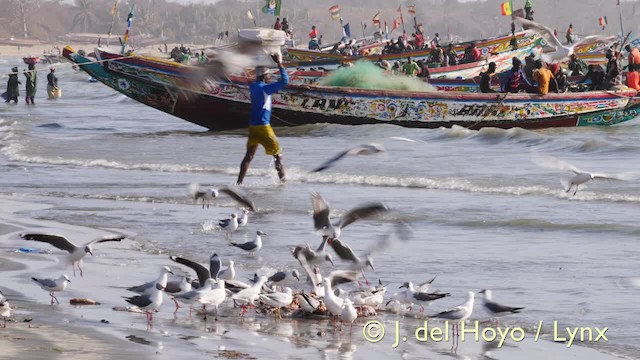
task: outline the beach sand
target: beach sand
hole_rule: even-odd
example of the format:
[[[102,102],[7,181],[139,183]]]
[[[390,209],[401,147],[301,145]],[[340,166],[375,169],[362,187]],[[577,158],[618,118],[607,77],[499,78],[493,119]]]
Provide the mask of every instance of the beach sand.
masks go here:
[[[135,233],[129,230],[119,230],[130,238],[120,243],[104,243],[94,247],[94,256],[85,258],[84,277],[72,276],[71,266],[62,260],[64,253],[43,243],[24,241],[19,236],[21,230],[51,232],[84,242],[117,229],[92,229],[42,220],[47,210],[46,199],[0,196],[0,288],[13,306],[17,307],[6,329],[0,329],[0,359],[28,358],[32,359],[71,358],[169,358],[193,356],[235,359],[351,359],[422,358],[443,359],[453,357],[464,359],[492,358],[507,359],[613,359],[617,357],[599,353],[594,349],[577,345],[571,347],[546,340],[533,341],[534,332],[528,328],[525,340],[520,342],[508,341],[500,348],[496,342],[489,342],[468,340],[460,343],[456,352],[451,353],[451,343],[431,342],[423,343],[410,339],[396,348],[391,347],[394,341],[393,328],[396,320],[400,322],[402,331],[409,333],[422,324],[423,320],[389,314],[378,317],[387,327],[387,336],[377,344],[363,340],[362,327],[369,319],[359,319],[352,329],[335,332],[329,320],[284,319],[275,321],[272,315],[249,313],[243,320],[227,301],[221,311],[220,321],[204,321],[196,314],[190,320],[184,307],[174,316],[174,304],[166,295],[164,305],[154,317],[153,328],[147,329],[144,314],[114,311],[114,307],[127,305],[122,297],[131,295],[123,287],[141,284],[157,277],[160,267],[167,264],[178,274],[188,270],[168,260],[168,255],[143,251],[143,245],[135,242]],[[31,277],[57,277],[64,273],[69,275],[71,283],[65,292],[57,293],[61,305],[49,305],[50,297],[31,281]],[[68,300],[75,297],[91,298],[102,304],[94,306],[71,306]],[[21,248],[35,250],[31,252],[16,251]]]

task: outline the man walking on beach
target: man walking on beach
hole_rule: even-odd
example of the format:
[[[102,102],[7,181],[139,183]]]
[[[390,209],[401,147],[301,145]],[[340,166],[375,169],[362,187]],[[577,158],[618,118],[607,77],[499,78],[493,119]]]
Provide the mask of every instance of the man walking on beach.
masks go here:
[[[266,84],[268,69],[264,67],[256,67],[256,81],[252,82],[250,86],[251,102],[251,116],[249,126],[249,132],[247,144],[247,150],[240,166],[240,172],[237,181],[237,185],[241,185],[252,160],[259,145],[263,145],[266,154],[274,156],[275,163],[275,167],[281,182],[285,182],[285,172],[281,152],[277,138],[270,124],[270,120],[272,107],[271,95],[282,89],[289,81],[287,73],[281,62],[280,58],[277,54],[273,54],[272,58],[276,63],[280,70],[281,79],[274,83]]]

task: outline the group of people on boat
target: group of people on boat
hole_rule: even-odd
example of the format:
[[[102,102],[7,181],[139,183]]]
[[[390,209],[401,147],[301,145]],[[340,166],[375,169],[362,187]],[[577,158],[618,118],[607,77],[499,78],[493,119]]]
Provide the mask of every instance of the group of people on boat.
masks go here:
[[[37,75],[38,71],[35,67],[35,63],[28,63],[28,69],[23,71],[23,75],[25,76],[25,102],[28,104],[35,104],[35,98],[37,90]],[[20,95],[19,90],[19,85],[23,83],[19,79],[19,72],[18,67],[13,67],[8,75],[7,88],[6,93],[2,95],[6,103],[13,102],[17,104]],[[58,79],[55,73],[55,68],[51,67],[48,75],[47,76],[47,92],[49,100],[58,99],[61,95],[61,91],[58,85]]]
[[[181,45],[180,47],[176,46],[171,50],[170,55],[171,59],[179,63],[186,64],[192,64],[194,60],[200,65],[204,65],[208,63],[208,58],[204,52],[205,51],[197,52],[199,51],[192,52],[191,49]]]
[[[523,65],[521,60],[516,57],[512,58],[512,67],[507,71],[497,75],[500,81],[500,92],[507,93],[513,93],[524,92],[545,95],[550,92],[566,92],[569,88],[569,77],[582,77],[576,84],[589,84],[588,91],[614,89],[623,85],[622,69],[620,65],[621,54],[613,49],[607,49],[606,54],[607,64],[604,70],[600,65],[594,64],[587,65],[573,53],[568,64],[568,73],[557,63],[546,63],[539,59],[537,61],[533,53],[527,56]],[[626,86],[640,91],[640,51],[628,45],[624,49],[629,53],[626,80]],[[480,74],[480,90],[485,93],[498,92],[491,88],[491,80],[496,70],[496,64],[491,62],[486,71]]]

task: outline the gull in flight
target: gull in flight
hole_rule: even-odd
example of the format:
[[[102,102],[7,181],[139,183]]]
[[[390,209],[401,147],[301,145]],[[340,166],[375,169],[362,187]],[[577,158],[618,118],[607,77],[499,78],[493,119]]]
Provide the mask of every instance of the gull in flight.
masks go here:
[[[221,261],[217,253],[211,254],[209,268],[206,267],[192,260],[181,257],[174,256],[170,256],[170,259],[173,261],[189,267],[193,269],[197,273],[199,286],[204,286],[207,279],[212,278],[216,280],[218,279],[221,267]]]
[[[68,258],[72,264],[74,277],[75,275],[75,268],[78,267],[81,277],[83,273],[81,265],[83,259],[87,253],[93,255],[92,249],[92,245],[100,243],[115,241],[120,241],[125,238],[125,236],[119,235],[110,235],[97,238],[81,246],[77,246],[64,237],[56,235],[31,233],[24,233],[19,235],[24,239],[28,240],[44,242],[48,243],[59,249],[69,252]]]
[[[546,40],[547,44],[551,47],[555,49],[555,51],[550,53],[543,53],[541,56],[543,61],[550,63],[558,63],[563,61],[570,57],[574,52],[575,49],[585,44],[600,41],[609,41],[613,38],[606,36],[598,35],[588,36],[567,47],[561,44],[560,40],[555,36],[553,30],[548,27],[533,21],[528,20],[517,16],[514,21],[518,21],[527,29],[531,29],[539,33],[542,38]]]
[[[56,279],[39,279],[32,276],[32,280],[36,282],[43,290],[48,291],[51,297],[51,304],[54,305],[54,299],[57,304],[60,304],[57,298],[54,294],[54,292],[64,291],[68,285],[66,284],[71,282],[66,274]]]
[[[377,202],[363,205],[359,207],[351,209],[341,217],[338,223],[332,224],[330,220],[330,210],[328,202],[317,192],[313,192],[312,197],[313,217],[315,230],[319,232],[322,236],[326,236],[330,238],[339,238],[341,233],[341,229],[360,219],[368,218],[389,211],[389,208],[381,202]]]
[[[636,172],[621,173],[619,174],[593,173],[581,170],[575,166],[564,161],[551,156],[535,156],[531,158],[536,164],[542,167],[553,170],[568,171],[573,173],[574,175],[568,178],[562,178],[561,183],[568,194],[575,185],[575,189],[572,196],[576,195],[579,186],[588,182],[596,179],[615,180],[619,180],[623,181],[628,180],[632,180],[638,177],[640,173]]]
[[[334,166],[342,159],[348,156],[369,155],[378,154],[386,151],[381,145],[375,144],[365,144],[343,151],[327,161],[312,171],[313,172],[320,172],[330,168]]]

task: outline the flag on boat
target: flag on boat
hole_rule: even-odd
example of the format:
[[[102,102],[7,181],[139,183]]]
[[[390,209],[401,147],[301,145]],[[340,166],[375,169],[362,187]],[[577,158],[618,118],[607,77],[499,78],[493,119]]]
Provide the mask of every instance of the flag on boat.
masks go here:
[[[403,17],[402,9],[402,5],[401,4],[397,10],[400,13],[399,24],[404,24]]]
[[[378,11],[373,17],[373,24],[378,26],[379,29],[381,25],[380,18],[380,11]]]
[[[393,27],[391,31],[392,31],[396,30],[399,26],[399,21],[398,19],[394,19]]]
[[[508,16],[512,15],[512,8],[510,0],[501,4],[501,15],[504,16]]]
[[[263,13],[275,16],[280,16],[281,6],[281,1],[283,0],[265,0],[265,4],[262,9]]]
[[[603,31],[608,23],[607,18],[606,16],[605,16],[601,17],[599,17],[599,25],[602,27]]]
[[[333,5],[335,6],[330,7],[329,11],[331,15],[332,20],[339,20],[340,18],[340,9],[339,5]]]
[[[131,10],[130,11],[127,17],[127,27],[122,43],[121,53],[124,54],[126,45],[129,38],[129,36],[132,24],[132,21],[135,16],[135,4],[132,4]]]
[[[118,5],[120,0],[116,0],[113,6],[111,11],[111,15],[114,16],[116,15],[118,9]]]
[[[349,23],[348,23],[343,26],[343,35],[348,38],[352,37],[351,36],[350,27]]]
[[[415,5],[407,5],[407,9],[408,13],[414,16],[416,15]]]

